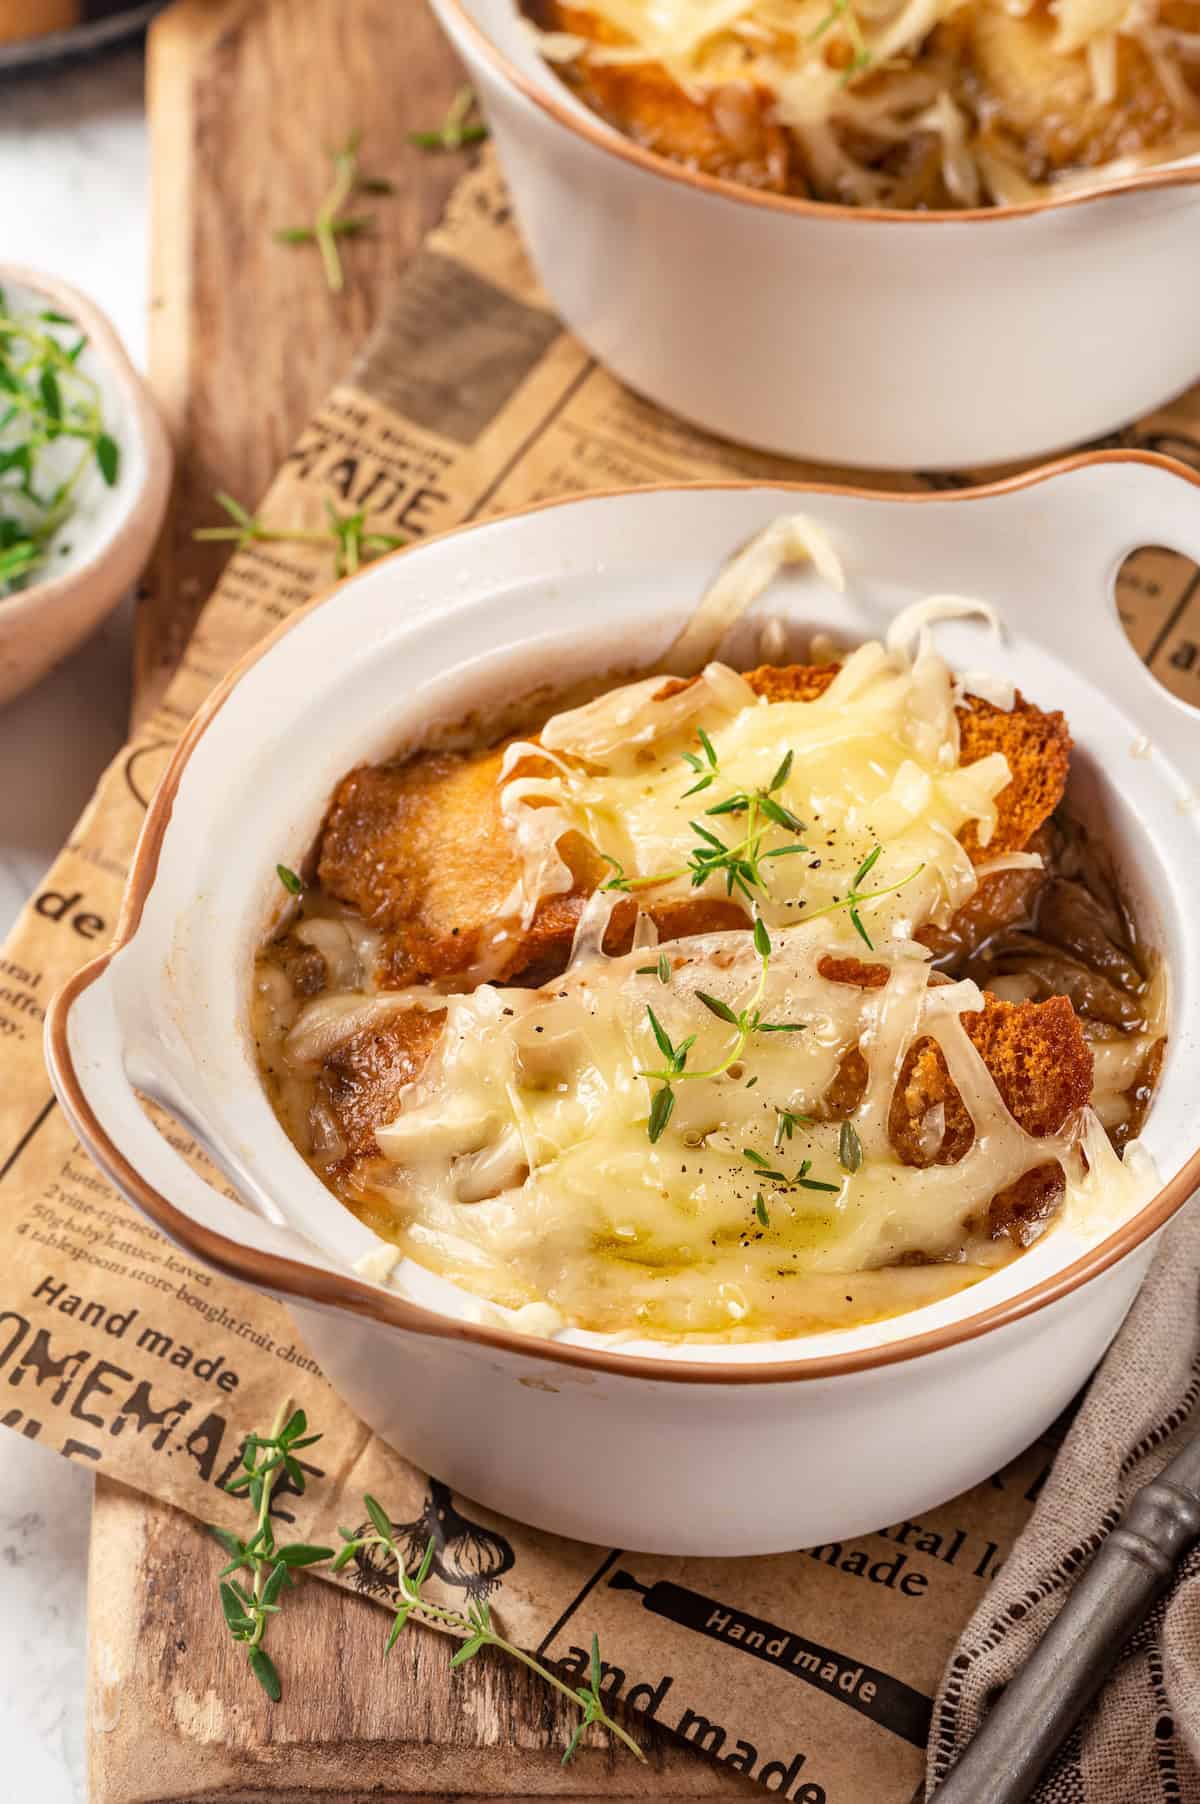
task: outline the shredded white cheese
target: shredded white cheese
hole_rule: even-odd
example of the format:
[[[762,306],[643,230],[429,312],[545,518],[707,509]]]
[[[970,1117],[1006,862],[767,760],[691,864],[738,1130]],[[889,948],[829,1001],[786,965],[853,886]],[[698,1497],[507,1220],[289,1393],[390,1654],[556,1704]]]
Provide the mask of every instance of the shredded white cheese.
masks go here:
[[[566,834],[578,835],[601,856],[610,882],[656,904],[672,896],[723,897],[749,914],[751,901],[770,926],[789,924],[837,907],[859,865],[879,846],[870,889],[901,886],[869,909],[882,938],[919,920],[944,921],[973,894],[978,877],[959,840],[968,822],[986,847],[996,827],[996,799],[1011,777],[1000,753],[962,766],[953,674],[933,645],[931,623],[975,614],[996,623],[985,603],[938,595],[899,613],[882,642],[868,642],[846,656],[824,693],[812,699],[764,701],[741,676],[715,661],[673,694],[662,678],[645,678],[550,719],[542,731],[543,769],[537,776],[502,776],[501,813],[523,872],[509,907],[527,926],[543,899],[569,890],[574,879],[558,848]],[[734,845],[752,831],[766,882],[751,895],[718,873],[697,885],[695,855],[706,844]],[[801,834],[761,814],[708,812],[740,796],[765,793],[786,763],[786,773],[770,798],[805,828]],[[724,632],[731,617],[727,589],[723,594],[696,646]],[[503,772],[524,769],[539,751],[532,741],[509,748]],[[790,520],[771,542],[774,550],[799,543]],[[581,930],[589,943],[602,944],[594,930],[598,903]],[[739,579],[738,602],[744,606],[749,588]]]
[[[757,535],[726,565],[668,651],[665,661],[670,669],[690,675],[702,663],[714,657],[724,636],[774,581],[784,567],[812,561],[816,573],[838,593],[845,589],[844,569],[826,529],[805,515],[779,517]]]
[[[1198,58],[1200,36],[1161,20],[1166,0],[1051,0],[1048,19],[1028,0],[1003,0],[1001,12],[1037,37],[997,52],[1029,85],[1045,84],[1047,111],[1071,119],[1085,104],[1071,101],[1081,71],[1093,107],[1110,108],[1122,103],[1121,42],[1138,44],[1176,128],[1164,136],[1159,123],[1143,144],[1136,92],[1131,98],[1126,153],[1100,167],[1086,154],[1041,182],[1027,174],[1005,113],[1006,95],[989,90],[987,63],[964,52],[946,54],[936,28],[969,10],[976,0],[858,0],[830,6],[827,0],[580,0],[578,11],[604,28],[598,35],[524,28],[551,64],[583,64],[599,72],[654,63],[697,105],[708,104],[718,121],[729,94],[770,95],[769,122],[789,131],[817,195],[865,207],[921,204],[905,191],[905,166],[881,167],[878,154],[931,133],[938,141],[942,180],[953,205],[968,208],[1036,199],[1049,189],[1102,184],[1152,162],[1191,154],[1198,146],[1200,102],[1182,67]],[[997,114],[1009,133],[992,129]]]
[[[864,990],[820,974],[830,937],[815,926],[773,935],[767,970],[746,932],[702,936],[673,946],[667,983],[639,951],[614,960],[592,955],[540,990],[486,988],[447,1000],[447,1023],[437,1051],[376,1140],[395,1170],[380,1192],[397,1205],[400,1246],[413,1257],[503,1308],[550,1307],[560,1322],[670,1334],[781,1333],[798,1312],[829,1309],[837,1283],[853,1298],[851,1275],[868,1274],[867,1292],[883,1297],[882,1272],[909,1258],[949,1260],[937,1281],[952,1288],[1004,1257],[980,1225],[991,1197],[1035,1167],[1058,1160],[1073,1192],[1090,1177],[1075,1150],[1081,1124],[1073,1119],[1059,1136],[1033,1140],[1012,1118],[961,1020],[984,1001],[974,983],[934,984],[924,949],[901,941],[873,958],[889,970],[884,987]],[[922,1035],[936,1039],[974,1125],[975,1143],[957,1164],[919,1169],[900,1162],[889,1137],[889,1109],[906,1052]],[[823,1120],[823,1101],[845,1058],[861,1046],[869,1059],[869,1080],[851,1118],[864,1156],[853,1172],[842,1163],[841,1122]],[[651,1141],[647,1122],[664,1063],[649,1011],[698,1077],[674,1079],[675,1102],[665,1129]],[[738,1030],[700,996],[735,1014],[756,1005],[763,1020],[799,1031],[752,1033],[737,1050]],[[945,1120],[931,1112],[918,1131],[939,1144]]]

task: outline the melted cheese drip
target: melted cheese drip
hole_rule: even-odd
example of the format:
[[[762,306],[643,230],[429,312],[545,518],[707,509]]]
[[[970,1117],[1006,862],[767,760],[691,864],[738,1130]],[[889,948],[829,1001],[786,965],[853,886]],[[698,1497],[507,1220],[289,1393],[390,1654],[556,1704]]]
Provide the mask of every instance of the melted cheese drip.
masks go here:
[[[892,943],[888,984],[871,992],[821,978],[816,966],[830,946],[824,931],[805,927],[776,935],[760,995],[761,960],[745,932],[707,935],[669,948],[670,980],[664,985],[643,950],[609,961],[591,948],[562,978],[540,990],[485,988],[449,999],[440,1048],[377,1140],[394,1173],[381,1192],[392,1219],[373,1223],[419,1261],[501,1307],[549,1304],[574,1326],[666,1336],[764,1338],[905,1309],[971,1282],[1012,1255],[1012,1247],[988,1240],[981,1224],[992,1195],[1037,1165],[1059,1158],[1072,1184],[1085,1174],[1075,1149],[1078,1123],[1058,1138],[1033,1140],[1014,1122],[958,1017],[981,1002],[972,983],[929,985],[928,955],[912,942]],[[977,1130],[974,1145],[958,1164],[919,1170],[900,1163],[887,1138],[887,1114],[896,1077],[911,1041],[924,1034],[936,1038]],[[736,1030],[697,999],[702,990],[736,1012],[757,1005],[765,1021],[803,1025],[799,1032],[755,1032],[737,1058],[716,1076],[675,1081],[675,1110],[657,1142],[648,1139],[648,1115],[663,1060],[647,1009],[651,1007],[676,1045],[693,1035],[686,1068],[699,1074],[723,1066],[736,1044]],[[845,1054],[862,1043],[871,1077],[853,1120],[865,1155],[855,1173],[840,1165],[840,1122],[819,1120],[821,1104]],[[779,1110],[812,1118],[782,1133]],[[805,1160],[808,1178],[827,1190],[794,1182]],[[769,1222],[755,1215],[759,1195]]]
[[[985,848],[995,828],[995,799],[1011,778],[1001,753],[961,766],[953,679],[921,624],[914,658],[900,633],[888,645],[868,643],[849,655],[826,692],[813,701],[765,701],[726,665],[711,662],[691,685],[663,698],[661,677],[629,684],[548,721],[537,746],[523,741],[508,748],[502,776],[501,814],[522,862],[522,878],[510,905],[527,925],[543,897],[571,889],[573,876],[556,848],[566,832],[579,833],[646,898],[728,895],[728,876],[717,872],[696,889],[688,866],[694,848],[704,842],[693,821],[731,847],[762,826],[758,849],[767,887],[754,890],[754,902],[771,927],[795,922],[843,906],[854,874],[876,846],[882,846],[864,890],[896,890],[863,908],[872,939],[911,935],[925,921],[944,922],[974,893],[978,877],[957,836],[972,821]],[[753,829],[747,812],[713,815],[711,810],[739,792],[767,791],[788,753],[791,769],[772,797],[806,825],[803,837],[759,815]],[[720,771],[696,794],[708,762],[698,772],[684,757],[702,757],[702,730],[715,752]],[[928,618],[941,618],[949,598],[932,598]],[[735,886],[733,897],[749,912],[749,898]],[[535,757],[542,761],[538,775],[525,773]]]

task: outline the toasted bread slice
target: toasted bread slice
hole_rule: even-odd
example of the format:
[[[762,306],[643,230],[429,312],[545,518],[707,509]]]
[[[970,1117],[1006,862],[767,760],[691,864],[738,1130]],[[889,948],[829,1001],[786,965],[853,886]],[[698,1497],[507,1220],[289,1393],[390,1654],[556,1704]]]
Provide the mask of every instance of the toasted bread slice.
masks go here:
[[[986,848],[980,848],[973,823],[964,832],[961,840],[976,862],[983,862],[1003,853],[1022,849],[1060,802],[1068,775],[1071,741],[1063,714],[1040,711],[1017,693],[1012,710],[1003,710],[973,695],[957,709],[960,737],[960,761],[965,766],[997,751],[1005,755],[1013,779],[997,798],[998,823]],[[841,666],[830,664],[818,666],[761,666],[743,674],[755,693],[773,701],[812,701],[826,692]]]
[[[983,1010],[962,1015],[962,1022],[1014,1119],[1034,1139],[1059,1133],[1090,1098],[1093,1080],[1092,1052],[1077,1015],[1066,997],[1053,997],[1041,1003],[1009,1003],[985,993]],[[927,1036],[915,1042],[906,1056],[889,1110],[889,1137],[903,1163],[920,1167],[958,1163],[974,1141],[973,1122],[949,1074],[941,1047]],[[987,1214],[990,1234],[1026,1245],[1037,1236],[1065,1188],[1061,1167],[1053,1161],[1035,1168],[993,1197]],[[861,1051],[846,1055],[824,1100],[823,1116],[834,1120],[848,1117],[862,1099],[869,1071]],[[827,980],[873,989],[887,982],[888,968],[851,958],[825,958],[818,967]],[[935,1138],[927,1133],[930,1111],[941,1106],[943,1129]]]
[[[983,1010],[961,1018],[1014,1119],[1035,1139],[1059,1132],[1088,1100],[1092,1082],[1092,1055],[1077,1017],[1064,997],[1036,1003],[1009,1004],[987,995]],[[346,1149],[337,1174],[368,1190],[379,1155],[374,1128],[396,1118],[405,1086],[418,1077],[441,1032],[445,1014],[415,1010],[406,1011],[381,1028],[354,1035],[326,1059],[318,1084],[318,1098],[336,1122]],[[910,1047],[894,1094],[889,1117],[889,1136],[902,1163],[918,1167],[959,1162],[974,1140],[974,1127],[935,1041],[925,1036]],[[1060,1167],[1051,1161],[994,1198],[988,1221],[994,1236],[1008,1235],[1024,1245],[1053,1207],[1064,1185]],[[847,1053],[822,1110],[826,1120],[846,1118],[861,1100],[868,1073],[862,1052]],[[886,981],[888,968],[851,959],[828,960],[821,967],[826,978],[870,988]],[[925,1128],[929,1111],[940,1104],[945,1127],[936,1145],[930,1146]]]
[[[403,1011],[381,1027],[362,1031],[345,1041],[324,1059],[317,1085],[317,1103],[330,1111],[346,1148],[337,1168],[340,1175],[349,1175],[361,1161],[379,1158],[379,1150],[375,1138],[375,1127],[396,1118],[403,1089],[419,1076],[441,1033],[445,1020],[445,1011],[427,1011],[415,1008]]]
[[[1097,99],[1090,63],[1084,54],[1061,54],[1054,48],[1059,28],[1053,7],[1019,14],[1001,0],[978,0],[961,14],[968,60],[976,80],[991,132],[1015,146],[1030,180],[1043,180],[1051,173],[1072,166],[1093,166],[1165,144],[1180,127],[1179,117],[1162,79],[1143,47],[1128,36],[1114,38],[1115,81],[1112,99]],[[1196,29],[1197,8],[1191,6],[1191,31]]]
[[[565,79],[587,105],[622,133],[649,150],[708,175],[767,191],[789,192],[789,135],[772,121],[773,95],[749,83],[729,83],[702,99],[691,99],[661,64],[651,61],[619,66],[592,63],[585,55],[560,68]],[[621,32],[587,8],[564,5],[558,0],[534,0],[525,10],[542,29],[567,33],[596,44],[623,43]]]
[[[559,849],[574,878],[570,892],[543,900],[527,930],[503,921],[522,871],[498,808],[502,748],[476,755],[422,754],[404,764],[361,767],[347,775],[335,794],[320,845],[319,874],[327,892],[356,909],[385,938],[381,981],[391,988],[474,970],[499,981],[539,981],[564,965],[584,902],[610,872],[597,853],[579,835],[566,835]],[[1003,750],[1014,777],[997,799],[998,823],[989,845],[981,850],[971,827],[963,835],[964,845],[976,863],[1024,847],[1057,804],[1065,786],[1071,742],[1062,714],[1045,714],[1019,696],[1009,712],[971,696],[959,711],[963,763]],[[664,939],[736,927],[747,919],[741,904],[721,896],[641,898]],[[838,666],[760,667],[746,674],[752,689],[771,700],[813,700],[829,687]],[[604,945],[611,954],[629,949],[637,909],[631,900],[616,907]],[[1029,882],[1014,886],[1007,910],[979,908],[988,931],[1027,914]],[[985,879],[989,899],[1007,899]]]

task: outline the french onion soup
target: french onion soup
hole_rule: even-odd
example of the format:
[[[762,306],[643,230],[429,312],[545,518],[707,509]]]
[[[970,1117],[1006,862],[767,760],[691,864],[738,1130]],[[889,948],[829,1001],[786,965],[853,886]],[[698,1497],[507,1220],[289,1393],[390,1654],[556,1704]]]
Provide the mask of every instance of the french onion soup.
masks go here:
[[[958,1291],[1012,1260],[1057,1223],[1128,1207],[1147,1183],[1134,1141],[1151,1099],[1164,1046],[1164,977],[1123,904],[1102,841],[1085,832],[1064,800],[1072,749],[1067,720],[992,678],[957,676],[934,647],[929,622],[980,607],[943,596],[904,611],[881,640],[841,653],[819,639],[809,661],[734,669],[711,653],[783,560],[811,556],[831,579],[840,574],[819,528],[779,521],[731,564],[668,654],[669,673],[603,682],[588,698],[544,707],[524,729],[351,770],[337,787],[304,878],[280,867],[291,900],[255,963],[254,1022],[261,1068],[282,1125],[318,1175],[382,1242],[376,1277],[408,1255],[531,1332],[577,1329],[676,1340],[779,1339],[894,1315]]]
[[[1200,149],[1200,4],[1195,0],[831,0],[533,0],[526,0],[525,15],[541,51],[585,103],[638,144],[695,170],[767,192],[889,210],[957,209],[1022,202],[1124,176],[1144,166],[1193,155]]]

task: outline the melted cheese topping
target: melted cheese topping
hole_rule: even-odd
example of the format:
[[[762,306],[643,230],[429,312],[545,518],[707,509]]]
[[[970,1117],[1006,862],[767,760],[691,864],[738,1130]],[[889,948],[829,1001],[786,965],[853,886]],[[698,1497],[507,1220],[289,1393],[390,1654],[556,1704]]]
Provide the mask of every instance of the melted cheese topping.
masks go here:
[[[871,992],[824,979],[817,968],[829,938],[815,926],[774,935],[766,966],[745,932],[704,936],[670,948],[666,984],[643,950],[612,961],[586,951],[562,978],[540,990],[484,988],[448,999],[446,1028],[433,1059],[376,1139],[393,1172],[379,1193],[393,1212],[387,1231],[413,1258],[508,1309],[546,1303],[574,1326],[672,1336],[762,1338],[892,1312],[972,1282],[1013,1252],[986,1235],[986,1204],[1030,1169],[1057,1159],[1076,1188],[1087,1174],[1076,1149],[1079,1122],[1057,1138],[1032,1139],[1014,1122],[958,1016],[982,1004],[973,983],[930,985],[928,955],[911,941],[892,942],[887,985]],[[892,1092],[908,1046],[925,1034],[936,1039],[976,1128],[975,1142],[959,1163],[917,1170],[898,1161],[886,1132]],[[841,1122],[821,1119],[823,1102],[845,1056],[861,1045],[869,1056],[869,1081],[852,1118],[862,1156],[847,1170]],[[647,1122],[665,1064],[649,1011],[675,1046],[689,1045],[667,1126],[651,1143]],[[776,1029],[746,1036],[699,999],[701,991],[734,1014],[756,1008]],[[934,1118],[924,1124],[935,1147],[943,1126]]]
[[[933,596],[896,616],[884,642],[860,646],[814,701],[766,701],[715,655],[723,635],[785,562],[809,558],[840,587],[836,555],[820,530],[799,518],[776,522],[729,565],[673,648],[676,669],[709,659],[698,678],[666,695],[661,676],[625,685],[550,718],[537,741],[510,746],[501,775],[501,812],[522,867],[500,931],[574,884],[559,847],[567,834],[582,836],[616,876],[584,903],[566,973],[538,990],[479,982],[466,993],[378,990],[377,935],[317,891],[293,923],[293,938],[322,955],[328,987],[305,1003],[280,968],[260,960],[256,1007],[261,1059],[289,1133],[329,1175],[344,1164],[348,1147],[317,1077],[335,1049],[421,1009],[445,1012],[444,1030],[393,1119],[374,1128],[381,1159],[340,1170],[339,1192],[387,1244],[359,1263],[365,1275],[390,1280],[398,1248],[532,1333],[571,1328],[672,1339],[776,1339],[896,1314],[953,1293],[1016,1256],[1013,1242],[989,1235],[988,1204],[1035,1168],[1058,1163],[1066,1186],[1060,1217],[1088,1228],[1132,1211],[1153,1190],[1154,1174],[1133,1144],[1118,1158],[1103,1130],[1129,1120],[1130,1088],[1165,1027],[1165,978],[1155,975],[1142,1033],[1097,1040],[1094,1104],[1054,1137],[1032,1139],[1011,1115],[961,1019],[983,1005],[975,983],[936,981],[918,930],[951,919],[988,872],[1041,865],[1036,854],[1006,853],[973,866],[957,837],[969,823],[986,850],[1009,769],[999,754],[962,766],[956,710],[966,684],[1011,707],[1012,687],[989,678],[957,680],[931,643],[932,621],[990,610],[956,596]],[[904,1165],[890,1142],[889,1117],[907,1053],[921,1037],[935,1040],[975,1131],[968,1152],[954,1164]],[[602,951],[612,911],[627,896],[682,897],[732,894],[746,911],[746,927],[659,945],[651,917],[639,913],[631,953],[611,960]],[[866,990],[821,975],[826,955],[862,953],[865,938],[887,982]],[[935,1160],[947,1129],[944,1104],[907,1125],[925,1159]],[[717,844],[742,860],[745,887],[697,867]],[[1014,1000],[1030,991],[1017,973],[994,984]]]
[[[1045,183],[1027,179],[988,124],[993,108],[977,70],[955,66],[956,51],[942,52],[930,34],[968,9],[961,0],[753,0],[581,0],[581,9],[603,21],[609,41],[527,26],[544,58],[555,64],[583,60],[597,69],[658,65],[694,104],[711,103],[718,117],[722,91],[751,89],[771,96],[770,119],[794,135],[820,193],[855,204],[889,206],[897,181],[855,154],[855,142],[887,146],[927,133],[939,142],[944,185],[956,204],[1015,203],[1034,198],[1048,187],[1096,186],[1152,162],[1192,154],[1200,144],[1200,104],[1185,71],[1196,59],[1194,35],[1178,30],[1159,0],[1052,0],[1051,58],[1061,58],[1067,87],[1081,64],[1095,105],[1106,106],[1118,98],[1117,49],[1122,40],[1139,44],[1178,123],[1174,142],[1141,149],[1134,122],[1126,135],[1131,151],[1104,165],[1072,171]],[[1030,0],[1010,7],[1020,17],[1034,10]],[[1049,91],[1045,109],[1052,118],[1057,96]]]
[[[574,879],[558,848],[565,833],[580,834],[613,869],[613,885],[651,897],[727,895],[776,926],[845,909],[856,872],[873,856],[861,913],[872,937],[909,936],[926,921],[942,924],[974,893],[978,877],[957,836],[972,822],[984,848],[994,832],[997,796],[1011,778],[1002,753],[960,765],[955,680],[923,631],[913,658],[898,634],[890,646],[868,642],[847,659],[824,694],[811,701],[766,701],[726,665],[711,662],[693,683],[664,698],[660,677],[624,686],[548,721],[537,744],[512,744],[505,757],[501,812],[522,862],[522,879],[510,905],[527,926],[542,898],[570,890]],[[732,882],[728,863],[707,876],[696,863],[723,847],[754,856],[761,881]]]

